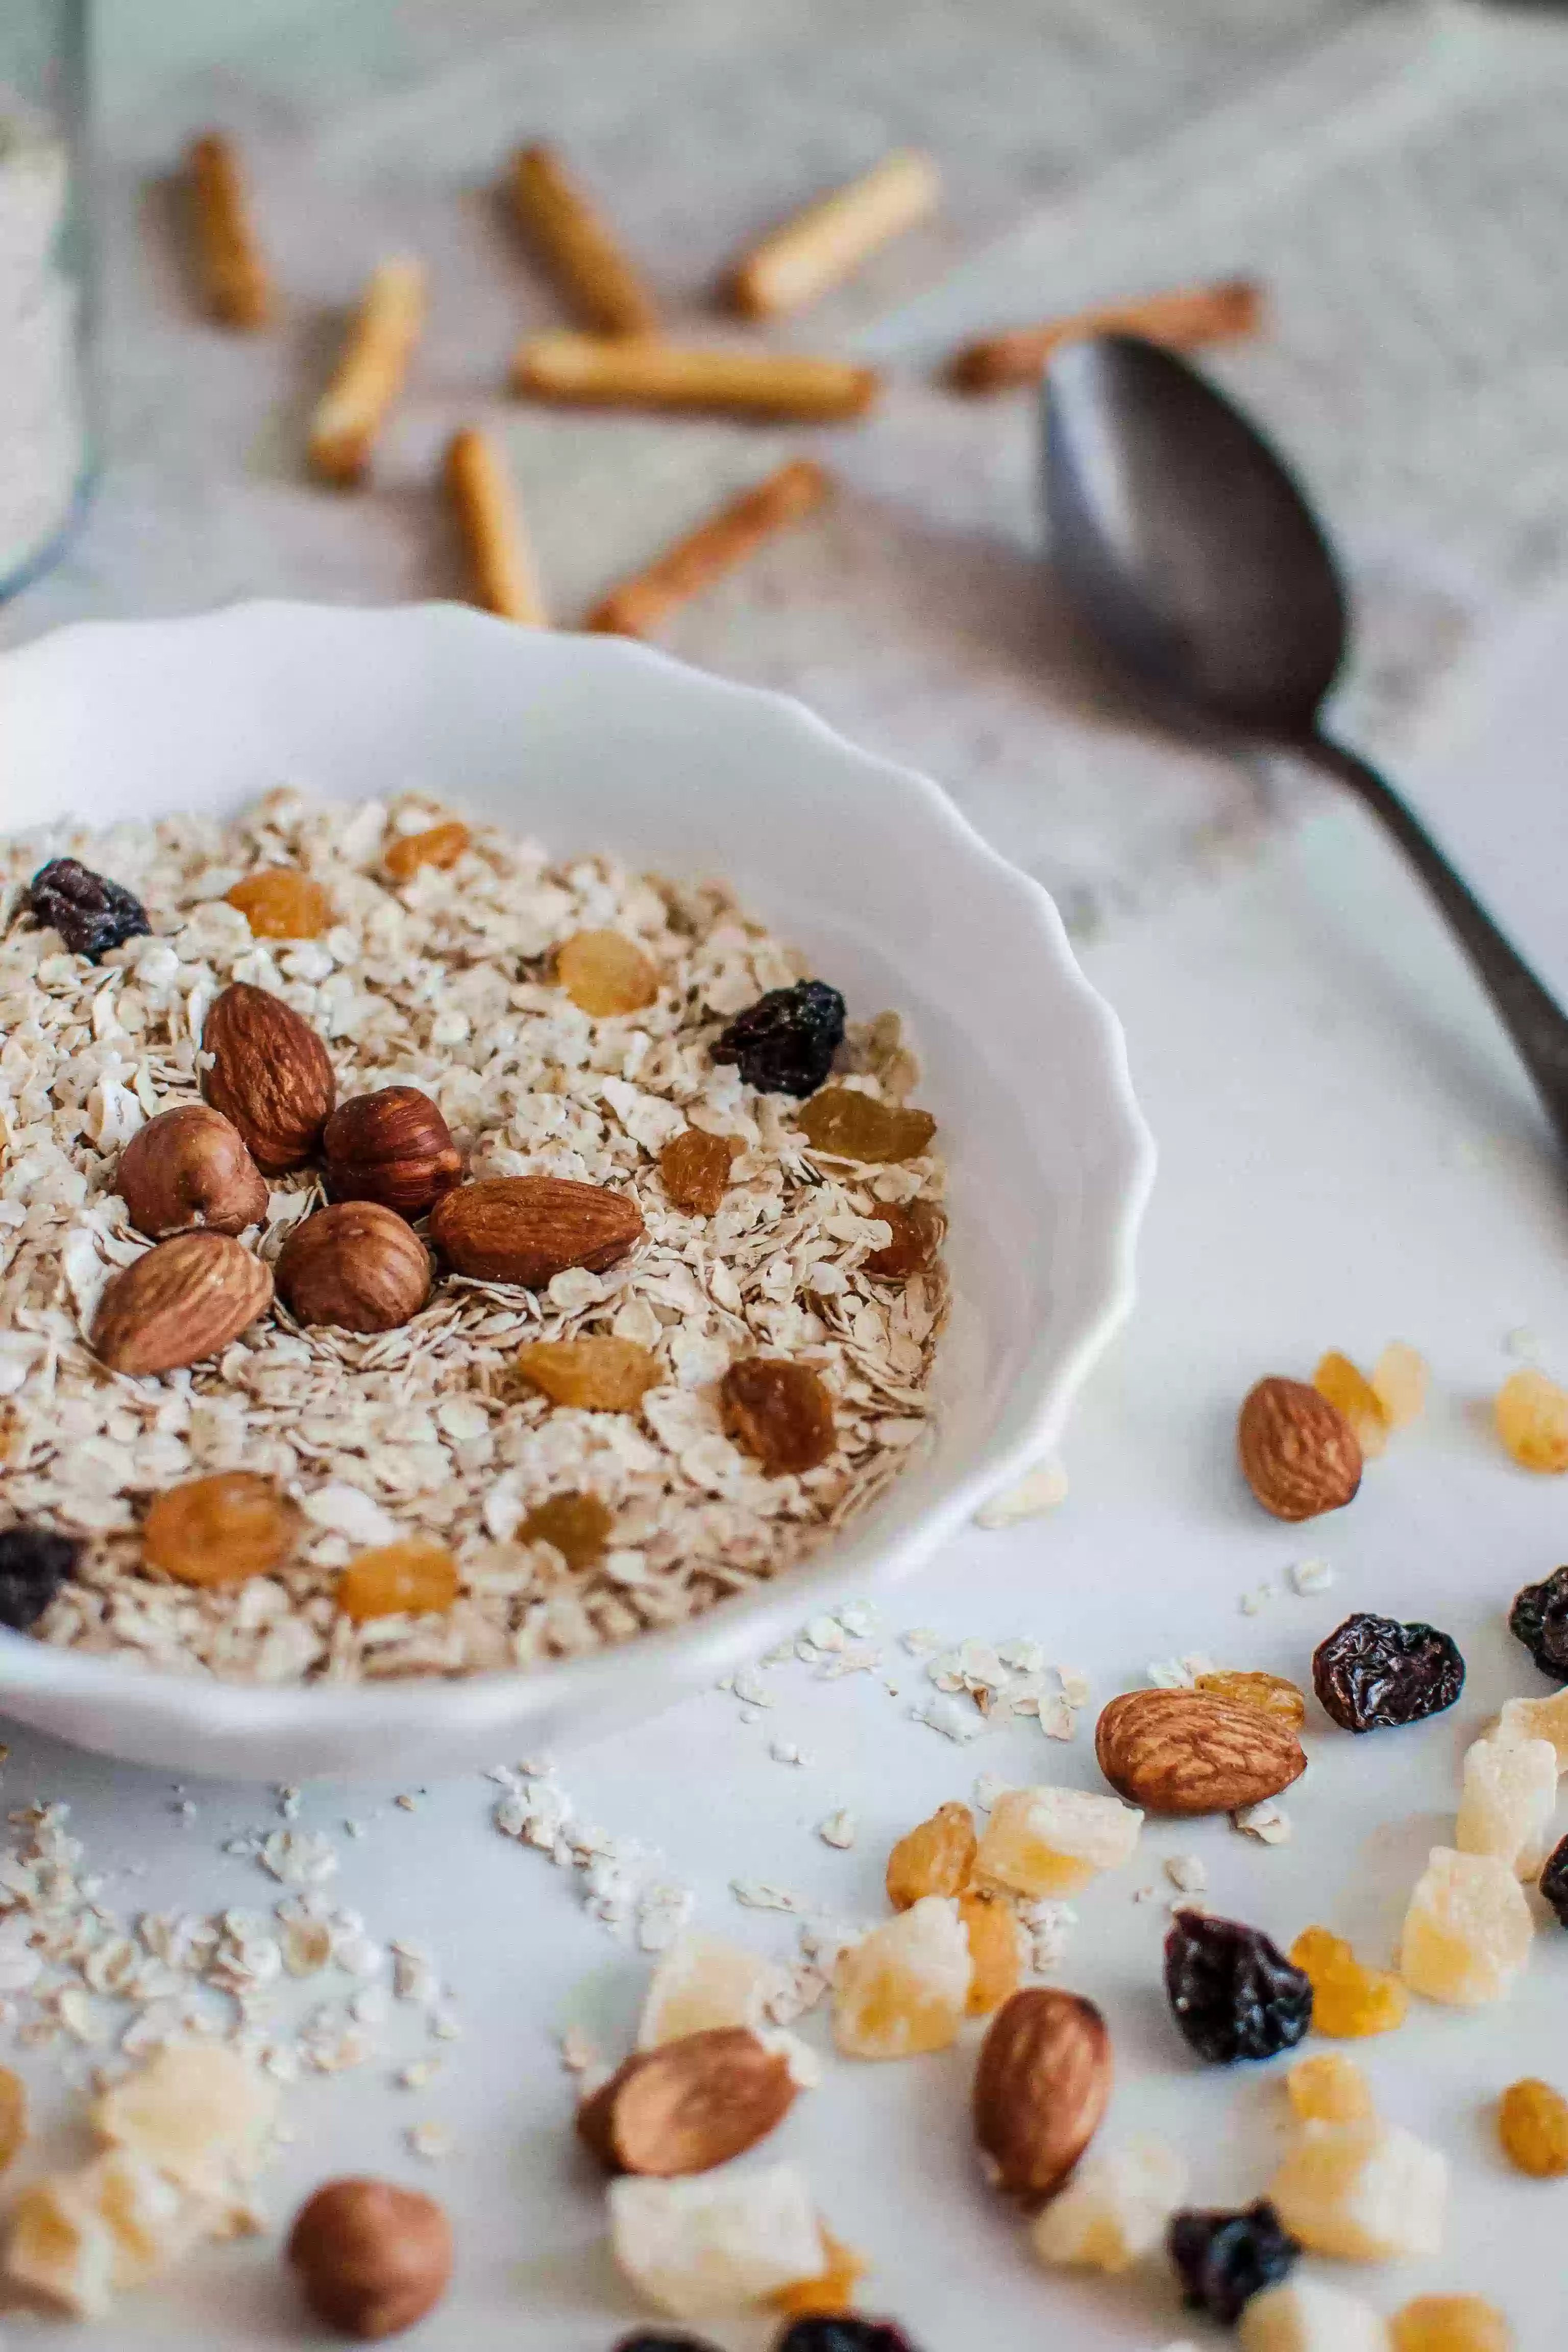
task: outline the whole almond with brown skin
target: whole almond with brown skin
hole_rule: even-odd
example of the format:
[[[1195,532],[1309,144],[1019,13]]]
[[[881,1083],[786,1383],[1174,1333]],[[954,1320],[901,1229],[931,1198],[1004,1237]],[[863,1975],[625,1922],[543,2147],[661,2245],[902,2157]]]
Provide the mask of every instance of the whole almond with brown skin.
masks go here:
[[[203,1089],[209,1103],[236,1125],[261,1171],[273,1175],[302,1166],[319,1150],[322,1130],[335,1103],[335,1077],[324,1044],[311,1026],[278,996],[247,983],[235,982],[217,997],[205,1016],[202,1044],[214,1061],[204,1076]]]
[[[981,2049],[972,2097],[975,2136],[999,2188],[1038,2202],[1054,2194],[1074,2169],[1103,2116],[1112,2085],[1113,2067],[1109,2032],[1100,2011],[1085,1999],[1051,1989],[1028,1989],[1013,1994],[994,2017]]]
[[[341,1102],[326,1122],[322,1139],[329,1192],[334,1201],[364,1200],[377,1202],[409,1220],[424,1214],[437,1199],[460,1182],[462,1161],[443,1114],[428,1096],[413,1087],[395,1086]]]
[[[301,1324],[331,1326],[364,1333],[385,1331],[405,1323],[426,1304],[431,1289],[431,1266],[426,1246],[396,1212],[370,1201],[351,1201],[322,1210],[295,1227],[277,1260],[278,1294]]]
[[[113,1276],[101,1295],[92,1328],[92,1345],[100,1359],[112,1370],[136,1375],[157,1373],[192,1364],[222,1349],[268,1309],[273,1296],[272,1276],[267,1266],[232,1236],[196,1231],[163,1242]]]
[[[456,1272],[480,1280],[541,1288],[557,1274],[577,1266],[598,1272],[620,1261],[642,1235],[645,1224],[635,1200],[625,1194],[570,1180],[530,1176],[486,1180],[462,1186],[440,1198],[431,1214],[428,1232],[441,1255]]]
[[[784,2056],[769,2051],[756,2034],[742,2029],[724,2028],[698,2032],[634,2055],[578,2110],[578,2135],[608,2170],[668,2178],[706,2171],[743,2153],[776,2127],[794,2102],[796,2088]]]
[[[268,1189],[239,1132],[226,1118],[205,1104],[187,1104],[157,1115],[138,1131],[121,1153],[114,1188],[126,1203],[132,1224],[150,1239],[161,1240],[188,1230],[205,1230],[234,1235],[267,1216]]]
[[[1363,1468],[1362,1446],[1349,1420],[1312,1386],[1277,1375],[1258,1381],[1242,1403],[1237,1437],[1242,1470],[1258,1500],[1277,1517],[1295,1523],[1342,1507],[1352,1501],[1359,1487]]]
[[[1298,1738],[1287,1724],[1261,1709],[1187,1689],[1149,1688],[1114,1698],[1102,1710],[1096,1728],[1096,1750],[1102,1772],[1120,1796],[1152,1814],[1190,1816],[1233,1811],[1277,1795],[1300,1777],[1308,1760]]]

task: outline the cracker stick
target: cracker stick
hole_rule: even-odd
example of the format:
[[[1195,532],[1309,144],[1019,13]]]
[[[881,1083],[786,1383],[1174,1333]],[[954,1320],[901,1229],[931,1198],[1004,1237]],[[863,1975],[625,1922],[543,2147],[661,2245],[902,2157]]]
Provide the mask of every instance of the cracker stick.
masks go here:
[[[616,404],[658,408],[718,410],[810,421],[830,421],[859,415],[873,403],[879,383],[875,371],[837,362],[793,354],[672,347],[650,339],[609,340],[557,330],[523,341],[513,362],[513,384],[521,393],[574,404]]]
[[[188,156],[196,254],[202,285],[215,318],[241,331],[255,331],[268,323],[274,309],[272,282],[254,234],[237,151],[224,133],[208,132],[193,141]]]
[[[585,326],[613,336],[652,332],[658,326],[654,304],[606,223],[569,174],[556,150],[541,142],[518,150],[512,163],[511,192],[514,212]]]
[[[733,270],[729,288],[735,306],[748,315],[760,318],[799,307],[840,282],[877,249],[933,211],[940,197],[940,177],[932,160],[917,151],[895,151],[862,176],[813,203],[742,257]]]
[[[522,625],[548,625],[548,618],[535,575],[518,507],[501,459],[490,437],[476,428],[464,428],[452,436],[446,455],[445,483],[467,547],[474,580],[477,602],[492,613]]]
[[[1261,287],[1254,280],[1237,279],[1100,305],[1036,326],[1008,331],[973,342],[955,353],[949,374],[955,387],[980,394],[1038,379],[1054,352],[1064,343],[1097,334],[1119,332],[1142,335],[1170,349],[1181,350],[1253,332],[1261,321],[1264,297]]]
[[[589,614],[584,625],[591,631],[646,637],[665,614],[743,561],[773,533],[813,511],[827,496],[831,480],[823,467],[812,460],[788,462],[754,488],[735,498],[660,556],[647,570],[614,588]]]
[[[399,256],[380,263],[372,273],[332,377],[313,415],[309,443],[310,467],[321,479],[339,485],[353,485],[363,477],[385,415],[400,389],[424,320],[426,272],[418,260]]]

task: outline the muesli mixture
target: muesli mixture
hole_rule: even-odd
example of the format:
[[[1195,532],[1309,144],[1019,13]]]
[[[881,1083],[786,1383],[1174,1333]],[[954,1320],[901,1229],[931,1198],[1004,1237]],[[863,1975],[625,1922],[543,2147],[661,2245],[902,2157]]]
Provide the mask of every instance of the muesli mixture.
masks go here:
[[[880,1494],[922,1441],[942,1305],[941,1168],[895,1014],[846,1025],[842,998],[712,883],[689,888],[591,856],[571,865],[422,799],[326,807],[279,790],[234,823],[194,815],[0,848],[0,1617],[52,1643],[268,1684],[531,1666],[677,1622],[787,1568]]]

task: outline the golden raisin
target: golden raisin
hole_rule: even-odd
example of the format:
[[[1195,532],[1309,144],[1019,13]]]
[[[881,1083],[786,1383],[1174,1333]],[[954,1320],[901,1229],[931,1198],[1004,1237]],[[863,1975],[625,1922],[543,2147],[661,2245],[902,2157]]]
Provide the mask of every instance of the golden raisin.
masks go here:
[[[1405,1427],[1419,1418],[1425,1409],[1429,1370],[1420,1353],[1405,1342],[1391,1342],[1379,1356],[1371,1374],[1371,1383],[1391,1431]]]
[[[1371,2120],[1375,2111],[1371,2087],[1362,2069],[1345,2056],[1336,2052],[1298,2060],[1286,2077],[1286,2087],[1293,2113],[1300,2121],[1347,2124]]]
[[[745,1358],[731,1365],[720,1385],[720,1406],[724,1430],[739,1446],[757,1459],[768,1475],[800,1474],[815,1468],[828,1457],[837,1441],[831,1397],[818,1375],[808,1367],[786,1359]]]
[[[362,1552],[346,1566],[339,1579],[334,1598],[340,1612],[356,1622],[392,1614],[439,1613],[450,1610],[458,1594],[458,1572],[456,1559],[445,1546],[425,1538],[409,1538]]]
[[[887,1866],[886,1885],[889,1899],[895,1908],[902,1911],[927,1895],[957,1896],[970,1885],[978,1843],[971,1809],[960,1802],[948,1802],[901,1838],[891,1851]]]
[[[611,929],[578,931],[562,944],[556,953],[556,978],[575,1006],[595,1018],[629,1014],[655,1003],[658,991],[658,973],[652,961],[634,940]]]
[[[1363,1458],[1373,1458],[1385,1449],[1389,1419],[1373,1387],[1347,1356],[1335,1349],[1323,1355],[1313,1374],[1312,1386],[1350,1422],[1360,1443]]]
[[[1360,2038],[1393,2030],[1402,2024],[1408,2011],[1408,1992],[1398,1976],[1365,1967],[1356,1959],[1352,1945],[1321,1927],[1310,1927],[1298,1937],[1289,1950],[1289,1960],[1308,1976],[1313,1990],[1312,2025],[1315,2031],[1333,2038]]]
[[[248,1471],[217,1473],[166,1490],[152,1500],[142,1528],[143,1556],[148,1562],[186,1584],[212,1588],[232,1585],[272,1571],[289,1557],[299,1538],[302,1513],[267,1478]]]
[[[787,2316],[837,2316],[853,2310],[857,2288],[869,2268],[865,2259],[835,2237],[824,2224],[820,2231],[825,2260],[823,2272],[774,2291],[767,2299],[771,2308]]]
[[[970,2016],[988,2016],[1002,2007],[1018,1988],[1023,1967],[1017,1920],[1011,1903],[993,1893],[979,1890],[959,1895],[960,1917],[967,1930],[973,1971],[967,2003]]]
[[[615,1517],[604,1500],[590,1492],[570,1490],[550,1496],[529,1512],[520,1527],[518,1538],[521,1543],[548,1543],[562,1554],[570,1569],[580,1571],[596,1564],[607,1549]]]
[[[936,1130],[936,1120],[925,1111],[889,1105],[857,1088],[831,1086],[801,1105],[795,1121],[815,1150],[866,1162],[887,1163],[909,1160],[925,1150]]]
[[[29,2128],[29,2106],[26,2085],[11,2069],[0,2065],[0,2171],[8,2167],[27,2140]]]
[[[1196,1676],[1194,1688],[1237,1705],[1250,1706],[1275,1717],[1297,1731],[1302,1727],[1305,1717],[1304,1694],[1287,1679],[1263,1671],[1214,1670]]]
[[[1478,2297],[1467,2295],[1425,2295],[1415,2298],[1393,2315],[1388,2326],[1392,2352],[1511,2352],[1513,2336],[1508,2322],[1495,2306]]]
[[[420,832],[394,837],[384,848],[384,865],[389,875],[398,883],[408,880],[423,865],[448,869],[468,846],[471,836],[468,825],[453,819]]]
[[[1554,2178],[1568,2174],[1568,2101],[1554,2088],[1540,2079],[1527,2078],[1511,2084],[1503,2094],[1499,2109],[1499,2132],[1503,2148],[1518,2169],[1537,2179]]]
[[[657,1356],[639,1344],[606,1334],[566,1340],[529,1342],[517,1351],[517,1370],[556,1404],[595,1411],[637,1412],[646,1390],[659,1384],[665,1376]]]
[[[863,1263],[863,1271],[878,1278],[898,1279],[906,1277],[930,1265],[940,1245],[943,1229],[941,1213],[929,1202],[919,1199],[907,1204],[877,1202],[871,1213],[890,1227],[890,1242],[870,1254]]]
[[[672,1139],[659,1150],[658,1164],[666,1192],[672,1204],[690,1213],[710,1215],[717,1211],[729,1186],[733,1161],[745,1149],[740,1138],[716,1135],[689,1127]]]
[[[226,901],[243,911],[254,937],[272,939],[310,939],[329,929],[332,919],[331,901],[322,886],[290,868],[266,868],[236,883],[226,894]]]
[[[1568,1392],[1535,1368],[1524,1367],[1510,1376],[1497,1394],[1494,1410],[1498,1433],[1507,1452],[1522,1467],[1543,1474],[1560,1474],[1568,1470]]]

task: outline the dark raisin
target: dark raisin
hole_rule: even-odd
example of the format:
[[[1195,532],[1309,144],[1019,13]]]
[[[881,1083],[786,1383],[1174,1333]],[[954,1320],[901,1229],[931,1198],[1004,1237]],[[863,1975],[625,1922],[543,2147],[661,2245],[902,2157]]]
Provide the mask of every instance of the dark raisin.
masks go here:
[[[915,2352],[908,2337],[895,2325],[848,2315],[801,2317],[786,2326],[775,2340],[772,2352]]]
[[[683,2334],[678,2335],[661,2331],[639,2331],[617,2341],[612,2352],[714,2352],[714,2347],[704,2340]]]
[[[1191,2047],[1211,2063],[1269,2058],[1299,2042],[1310,2026],[1312,1990],[1307,1975],[1293,1966],[1267,1937],[1247,1926],[1187,1910],[1178,1913],[1165,1941],[1165,1986],[1177,2025]]]
[[[1301,2249],[1284,2229],[1272,2205],[1262,2200],[1239,2212],[1185,2210],[1173,2214],[1168,2228],[1167,2249],[1182,2283],[1184,2304],[1226,2325],[1235,2325],[1249,2298],[1285,2279]]]
[[[1553,1851],[1543,1870],[1539,1883],[1541,1893],[1564,1928],[1568,1928],[1568,1836],[1564,1836]]]
[[[846,1011],[843,996],[827,983],[814,980],[769,992],[729,1024],[711,1051],[714,1061],[737,1065],[745,1081],[761,1092],[782,1092],[802,1098],[815,1092],[829,1076],[835,1054],[844,1039]]]
[[[1509,1617],[1510,1630],[1529,1651],[1540,1670],[1557,1683],[1568,1683],[1568,1567],[1563,1567],[1543,1581],[1525,1586],[1515,1597]]]
[[[150,934],[151,925],[140,901],[121,886],[68,856],[47,862],[33,877],[24,899],[25,908],[40,924],[56,929],[67,949],[97,962],[103,953],[132,937]]]
[[[1423,1622],[1404,1623],[1369,1612],[1359,1612],[1345,1620],[1319,1647],[1313,1660],[1313,1681],[1320,1702],[1336,1723],[1355,1734],[1416,1722],[1453,1706],[1463,1690],[1466,1668],[1453,1638]]]
[[[0,1623],[17,1631],[26,1631],[37,1621],[74,1568],[81,1547],[76,1539],[45,1530],[16,1524],[0,1532]]]

